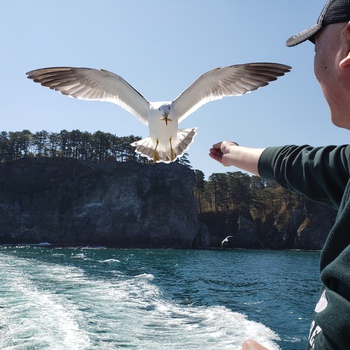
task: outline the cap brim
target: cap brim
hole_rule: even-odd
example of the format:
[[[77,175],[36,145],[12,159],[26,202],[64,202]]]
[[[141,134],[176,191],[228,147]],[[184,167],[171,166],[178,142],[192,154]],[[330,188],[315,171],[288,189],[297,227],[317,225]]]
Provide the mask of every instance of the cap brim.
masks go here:
[[[286,41],[286,46],[290,47],[295,46],[307,40],[309,40],[313,42],[314,44],[314,37],[317,32],[321,29],[321,25],[319,24],[315,24],[315,25],[291,37]]]

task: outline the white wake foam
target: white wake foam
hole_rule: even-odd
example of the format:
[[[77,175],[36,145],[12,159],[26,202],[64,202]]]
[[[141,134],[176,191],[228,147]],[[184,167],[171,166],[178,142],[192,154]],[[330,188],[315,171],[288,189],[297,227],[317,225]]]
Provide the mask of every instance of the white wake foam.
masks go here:
[[[198,349],[206,350],[213,349],[240,349],[244,339],[253,338],[272,350],[279,349],[275,342],[279,337],[263,324],[251,321],[244,315],[234,312],[222,306],[209,307],[188,305],[180,305],[164,298],[160,290],[154,283],[154,276],[147,273],[131,277],[118,274],[110,279],[91,277],[80,268],[58,264],[41,262],[34,259],[24,259],[0,254],[0,278],[2,282],[0,288],[1,297],[0,306],[0,348],[17,350],[22,349],[82,349],[97,350],[125,348],[145,350],[178,349],[185,350]]]

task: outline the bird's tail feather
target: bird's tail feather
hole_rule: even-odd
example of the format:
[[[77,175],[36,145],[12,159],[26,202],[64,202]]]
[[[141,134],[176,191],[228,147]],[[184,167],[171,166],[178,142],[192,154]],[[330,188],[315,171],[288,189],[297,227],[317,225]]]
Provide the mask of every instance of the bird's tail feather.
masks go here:
[[[197,128],[193,128],[189,129],[182,129],[178,130],[177,134],[176,139],[172,139],[165,143],[166,144],[159,142],[157,145],[157,140],[154,140],[150,137],[148,137],[132,143],[131,146],[137,147],[135,151],[142,156],[154,161],[155,162],[160,162],[169,163],[175,160],[183,155],[185,151],[193,141]]]

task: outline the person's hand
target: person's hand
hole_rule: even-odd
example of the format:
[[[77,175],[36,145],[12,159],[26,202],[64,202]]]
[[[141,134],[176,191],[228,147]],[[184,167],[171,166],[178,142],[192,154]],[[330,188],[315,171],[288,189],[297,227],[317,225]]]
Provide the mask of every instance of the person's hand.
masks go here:
[[[216,160],[225,166],[229,166],[233,165],[233,147],[237,147],[238,145],[237,143],[228,141],[223,141],[213,145],[213,146],[210,150],[209,156],[214,159]]]
[[[243,343],[242,348],[241,350],[269,350],[255,341],[253,340],[252,340],[248,340]]]
[[[251,173],[258,176],[258,167],[259,159],[261,155],[264,150],[263,148],[251,148],[239,146],[237,143],[228,141],[223,141],[213,145],[213,146],[210,150],[209,156],[220,163],[225,166],[234,166]]]

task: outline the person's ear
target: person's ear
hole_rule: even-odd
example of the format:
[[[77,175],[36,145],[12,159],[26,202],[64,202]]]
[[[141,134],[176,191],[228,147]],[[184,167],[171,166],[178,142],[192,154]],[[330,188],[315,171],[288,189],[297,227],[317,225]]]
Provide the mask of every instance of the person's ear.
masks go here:
[[[350,22],[348,22],[344,27],[341,33],[342,37],[342,43],[344,50],[344,57],[339,64],[339,67],[342,68],[348,68],[346,67],[350,66]]]

